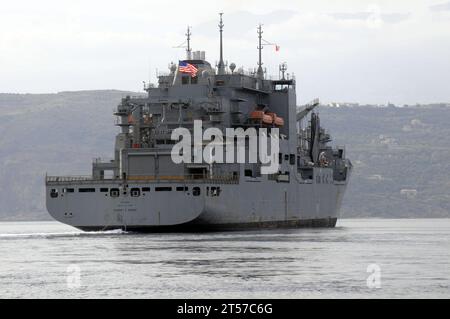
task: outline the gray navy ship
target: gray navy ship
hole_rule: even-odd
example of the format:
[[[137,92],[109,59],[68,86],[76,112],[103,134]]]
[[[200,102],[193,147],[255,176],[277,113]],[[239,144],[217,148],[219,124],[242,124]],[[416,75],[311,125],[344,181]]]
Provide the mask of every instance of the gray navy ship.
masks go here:
[[[345,148],[330,146],[331,136],[321,125],[319,115],[315,109],[319,104],[318,100],[297,108],[295,78],[286,73],[286,64],[281,64],[278,79],[268,78],[262,66],[262,49],[267,42],[262,38],[262,27],[258,26],[258,66],[252,71],[245,71],[232,63],[228,66],[223,59],[223,25],[221,13],[219,26],[220,44],[220,60],[214,68],[205,58],[205,51],[191,51],[189,27],[187,32],[186,59],[170,65],[167,74],[158,74],[158,83],[143,85],[147,95],[122,98],[115,113],[120,131],[116,137],[113,161],[94,160],[91,176],[46,176],[46,205],[51,216],[56,220],[83,230],[123,229],[133,231],[198,231],[288,227],[334,227],[339,216],[339,211],[353,166],[345,156]],[[214,138],[215,146],[227,146],[222,156],[235,161],[209,160],[200,156],[207,142],[200,133],[200,143],[194,141],[191,149],[183,149],[179,153],[186,161],[174,161],[174,147],[180,141],[172,135],[178,129],[198,137],[196,125],[200,120],[203,128],[223,133],[224,139]],[[247,160],[254,151],[250,144],[250,129],[278,145],[276,154],[270,158],[276,163],[276,168],[268,173],[262,160],[238,162],[234,153],[228,156],[227,152],[241,147]],[[229,128],[245,134],[229,136]]]

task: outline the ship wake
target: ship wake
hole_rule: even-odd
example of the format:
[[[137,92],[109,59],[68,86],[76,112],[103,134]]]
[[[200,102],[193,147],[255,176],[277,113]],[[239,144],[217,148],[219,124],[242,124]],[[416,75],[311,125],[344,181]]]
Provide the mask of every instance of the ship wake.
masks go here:
[[[45,233],[46,232],[38,233],[10,233],[0,234],[0,240],[9,239],[37,239],[41,238],[45,239],[60,238],[83,237],[114,236],[128,234],[129,232],[118,229],[114,230],[100,231],[87,232],[79,231],[61,232]]]

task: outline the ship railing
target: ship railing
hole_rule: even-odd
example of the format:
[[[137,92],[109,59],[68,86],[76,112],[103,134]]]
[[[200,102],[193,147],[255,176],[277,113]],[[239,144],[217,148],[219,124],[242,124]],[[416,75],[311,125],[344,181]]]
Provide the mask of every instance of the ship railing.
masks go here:
[[[192,174],[187,175],[173,176],[153,176],[149,175],[143,176],[128,176],[126,180],[128,182],[134,182],[138,183],[153,182],[162,183],[166,182],[171,183],[177,182],[184,183],[200,183],[223,184],[237,184],[239,181],[239,176],[235,175],[223,175],[207,176]],[[107,179],[105,178],[94,178],[91,176],[46,176],[45,180],[47,185],[54,184],[77,183],[83,184],[112,183],[119,183],[124,181],[118,178]]]
[[[169,176],[130,176],[126,179],[129,181],[145,181],[168,182],[186,182],[193,183],[191,182],[198,183],[238,183],[239,179],[239,176],[233,175],[222,175],[206,176],[199,174],[187,174],[189,175]]]
[[[100,157],[96,157],[92,159],[92,163],[96,164],[109,163],[113,162],[114,160],[111,158],[104,158]]]
[[[71,182],[84,181],[88,181],[93,180],[92,176],[46,176],[46,181],[47,183],[56,182]]]

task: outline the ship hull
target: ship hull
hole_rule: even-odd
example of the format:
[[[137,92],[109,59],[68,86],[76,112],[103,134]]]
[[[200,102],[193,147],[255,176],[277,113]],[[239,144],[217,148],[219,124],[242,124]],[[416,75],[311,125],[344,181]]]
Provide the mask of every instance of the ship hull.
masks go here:
[[[184,232],[206,232],[229,231],[256,230],[267,229],[290,228],[334,228],[337,222],[337,217],[334,218],[330,217],[328,218],[321,218],[305,220],[273,221],[257,222],[239,223],[217,224],[206,224],[188,223],[170,226],[159,226],[155,225],[149,226],[136,225],[118,226],[112,226],[108,227],[100,226],[73,226],[84,231],[100,231],[120,229],[126,231],[148,233],[161,233]]]
[[[339,211],[347,182],[324,181],[329,179],[315,179],[304,182],[292,181],[285,183],[261,179],[248,178],[229,184],[189,183],[127,183],[127,188],[124,192],[123,185],[119,182],[84,185],[75,183],[63,183],[47,185],[47,208],[52,217],[61,222],[87,231],[113,229],[124,229],[132,231],[153,232],[235,230],[250,229],[312,227],[334,227],[339,216]],[[108,192],[100,192],[100,189],[117,189],[121,189],[119,197],[112,198]],[[140,194],[136,197],[131,196],[131,189],[140,189]],[[52,199],[51,193],[56,189],[59,195]],[[80,191],[87,188],[94,189],[93,192]],[[145,188],[150,188],[150,192],[141,192]],[[201,191],[194,196],[194,188]],[[64,189],[72,189],[72,192],[65,192]]]

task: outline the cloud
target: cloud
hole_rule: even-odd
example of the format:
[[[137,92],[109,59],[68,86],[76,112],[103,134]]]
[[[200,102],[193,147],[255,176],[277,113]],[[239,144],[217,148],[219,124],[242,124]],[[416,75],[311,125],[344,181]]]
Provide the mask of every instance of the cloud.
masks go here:
[[[386,13],[380,14],[372,12],[366,11],[368,12],[359,12],[347,13],[349,12],[344,13],[338,12],[340,13],[331,13],[330,15],[335,18],[339,20],[358,20],[367,21],[373,18],[378,18],[387,23],[398,23],[408,19],[412,15],[409,13]]]
[[[0,13],[0,92],[50,92],[66,90],[114,88],[129,90],[141,89],[141,80],[148,80],[150,70],[153,75],[155,69],[164,70],[170,62],[184,57],[184,50],[173,48],[185,40],[184,34],[187,24],[192,26],[192,46],[194,50],[205,50],[207,59],[213,64],[218,58],[218,12],[224,11],[225,59],[247,69],[255,67],[257,59],[257,40],[256,27],[258,23],[264,24],[264,39],[281,46],[279,53],[269,46],[263,49],[263,62],[269,74],[278,74],[278,64],[286,61],[298,80],[300,99],[305,102],[317,96],[330,101],[339,100],[382,103],[388,100],[398,104],[450,99],[447,83],[450,83],[450,19],[436,11],[446,11],[450,2],[430,7],[428,0],[379,0],[372,2],[353,0],[334,1],[330,0],[305,1],[295,0],[253,0],[245,1],[193,0],[180,11],[178,0],[153,1],[143,0],[130,0],[125,2],[117,0],[51,0],[29,1],[22,0],[5,2]]]
[[[430,6],[430,9],[433,11],[450,11],[450,2],[445,2],[447,3],[442,3]]]
[[[293,17],[296,12],[289,10],[278,10],[264,14],[256,14],[246,11],[240,11],[225,13],[223,17],[225,26],[224,29],[224,35],[228,37],[240,37],[244,34],[251,33],[256,34],[257,25],[261,23],[265,26],[269,26],[274,24],[278,24]],[[193,31],[203,36],[218,37],[218,15],[210,19],[210,20],[203,23],[193,25],[194,29]]]

